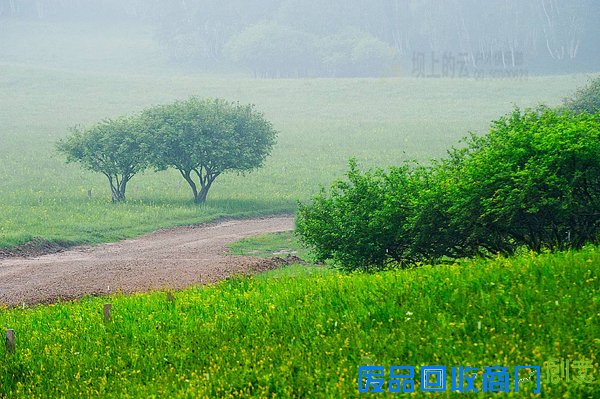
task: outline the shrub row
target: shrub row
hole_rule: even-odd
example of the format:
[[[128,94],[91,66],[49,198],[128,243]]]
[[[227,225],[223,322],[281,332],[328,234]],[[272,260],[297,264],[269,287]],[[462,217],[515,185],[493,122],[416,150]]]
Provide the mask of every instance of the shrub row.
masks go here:
[[[304,242],[314,250],[318,260],[333,259],[344,268],[369,270],[380,269],[392,264],[406,267],[425,262],[436,263],[458,258],[499,254],[511,255],[523,248],[538,251],[581,247],[588,242],[598,242],[600,235],[600,115],[541,108],[515,111],[493,122],[488,134],[481,137],[473,135],[465,140],[459,149],[452,149],[446,158],[425,166],[411,163],[398,167],[361,172],[353,159],[345,179],[335,182],[330,191],[322,190],[309,204],[300,204],[296,223],[298,233]]]

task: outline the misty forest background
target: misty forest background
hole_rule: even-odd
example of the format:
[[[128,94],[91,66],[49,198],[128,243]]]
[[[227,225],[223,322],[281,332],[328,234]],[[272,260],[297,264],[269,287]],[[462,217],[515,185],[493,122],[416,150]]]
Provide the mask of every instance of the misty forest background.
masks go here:
[[[19,51],[9,45],[19,41],[18,36],[42,29],[41,21],[56,30],[56,26],[79,26],[80,31],[99,29],[107,34],[128,35],[133,25],[148,32],[145,43],[137,43],[136,52],[142,47],[152,48],[151,59],[156,63],[164,62],[196,72],[223,72],[251,74],[258,77],[313,77],[404,76],[477,77],[478,70],[505,71],[516,70],[529,74],[590,72],[600,61],[600,46],[596,43],[600,33],[600,3],[596,0],[493,0],[489,1],[463,0],[459,1],[411,0],[234,0],[225,2],[214,0],[126,0],[0,0],[0,32],[7,41],[0,45],[0,58],[15,60],[9,53]],[[49,47],[39,44],[39,48],[32,57]],[[26,25],[31,21],[37,21],[33,27]],[[119,26],[128,28],[119,33]]]

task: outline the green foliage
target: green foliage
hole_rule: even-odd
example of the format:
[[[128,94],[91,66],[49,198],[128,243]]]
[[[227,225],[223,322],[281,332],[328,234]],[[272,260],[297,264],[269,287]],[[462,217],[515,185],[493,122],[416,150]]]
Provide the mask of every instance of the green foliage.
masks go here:
[[[321,38],[337,36],[340,31],[359,29],[376,38],[378,42],[395,49],[402,55],[396,60],[401,70],[411,70],[412,54],[431,51],[441,60],[442,55],[454,58],[463,54],[493,56],[499,52],[504,54],[502,68],[508,73],[525,65],[529,73],[596,70],[600,56],[594,44],[599,32],[600,5],[596,0],[580,0],[576,2],[567,2],[556,7],[538,1],[442,2],[435,0],[404,1],[290,0],[250,0],[227,2],[193,0],[183,1],[153,1],[147,9],[153,17],[158,31],[155,36],[160,38],[165,50],[169,52],[182,51],[177,57],[195,61],[199,69],[224,58],[222,50],[232,38],[243,36],[248,32],[266,25],[282,25],[308,36]],[[275,58],[262,58],[259,63],[267,70],[283,69],[292,71],[295,67],[293,63],[281,63],[288,59],[284,56]],[[352,76],[377,76],[381,73],[382,65],[374,61],[368,64],[372,69],[345,69]],[[268,35],[254,36],[255,48],[269,48],[274,42],[281,43],[275,31],[272,37]],[[292,40],[287,48],[291,55],[303,50],[304,44]],[[318,68],[313,72],[319,76],[327,76],[329,72],[326,68]],[[378,43],[371,48],[376,51]]]
[[[383,268],[391,261],[400,266],[414,265],[424,261],[437,262],[470,256],[511,255],[523,247],[539,252],[546,249],[580,248],[588,242],[598,242],[600,235],[600,115],[581,114],[577,115],[542,107],[535,110],[516,110],[494,122],[489,133],[483,137],[472,136],[466,140],[464,148],[451,151],[449,157],[426,167],[406,167],[360,173],[352,161],[346,180],[336,182],[329,193],[321,191],[310,204],[300,206],[297,219],[297,229],[303,241],[315,250],[320,260],[333,259],[345,268],[366,270]]]
[[[410,263],[415,261],[409,249],[411,233],[409,223],[409,219],[413,213],[413,201],[418,187],[408,167],[392,168],[387,174],[382,170],[362,173],[358,168],[355,160],[351,160],[346,180],[336,181],[329,194],[323,190],[315,197],[310,205],[299,204],[296,223],[296,230],[304,243],[313,249],[318,260],[334,259],[344,268],[368,270],[385,267],[391,259],[399,263]]]
[[[384,70],[389,69],[392,64],[395,52],[393,48],[386,43],[370,35],[364,34],[355,45],[352,51],[351,58],[352,63],[356,72],[357,76],[382,76]]]
[[[389,45],[370,34],[357,29],[347,29],[338,33],[322,37],[306,33],[289,27],[274,23],[262,23],[250,27],[233,38],[226,46],[225,53],[231,60],[253,72],[255,77],[281,77],[331,76],[335,77],[352,76],[382,76],[383,71],[389,68],[393,60],[394,50]]]
[[[573,380],[550,384],[545,363],[553,358],[574,360],[593,359],[592,376],[598,376],[598,340],[597,327],[600,251],[592,246],[582,251],[469,261],[456,265],[407,271],[397,270],[374,274],[339,274],[323,268],[309,267],[311,274],[278,275],[274,278],[236,278],[214,286],[198,287],[175,293],[175,302],[169,303],[164,292],[104,298],[86,298],[74,303],[0,310],[0,330],[15,328],[17,351],[10,356],[0,344],[0,397],[20,398],[83,397],[123,398],[253,397],[362,398],[357,390],[357,368],[362,365],[435,365],[479,367],[501,365],[512,369],[519,365],[541,365],[543,397],[591,398],[600,395],[599,384],[578,384]],[[102,322],[102,305],[112,303],[113,323]],[[536,398],[529,386],[523,385],[517,397]],[[464,394],[449,392],[442,397],[464,398]],[[420,392],[418,377],[415,386]]]
[[[576,113],[580,113],[584,112],[591,113],[600,113],[600,78],[592,79],[587,86],[578,89],[573,97],[564,100],[564,107]]]
[[[195,202],[204,204],[210,189],[216,178],[227,171],[248,172],[259,168],[270,153],[275,142],[276,133],[271,124],[251,105],[244,106],[218,99],[203,100],[193,97],[188,100],[147,109],[139,116],[122,118],[103,122],[85,131],[73,128],[71,136],[58,142],[57,149],[66,155],[68,162],[81,162],[86,169],[103,173],[109,180],[114,202],[124,201],[127,184],[132,177],[150,165],[161,171],[170,167],[176,168],[188,183],[193,191]],[[196,176],[201,189],[197,189]]]
[[[458,177],[451,193],[453,212],[457,216],[452,223],[472,226],[467,233],[469,245],[481,247],[491,252],[514,253],[522,244],[537,252],[544,248],[557,249],[572,247],[579,248],[587,242],[597,240],[600,229],[600,133],[600,115],[560,113],[547,108],[541,108],[536,110],[517,110],[493,123],[491,130],[483,139],[471,140],[473,151],[465,152],[455,172]]]
[[[178,101],[171,104],[153,107],[143,113],[142,118],[146,132],[146,139],[150,148],[149,153],[150,162],[159,170],[171,167],[177,169],[192,189],[195,201],[203,204],[211,187],[216,178],[227,171],[249,172],[262,166],[265,159],[270,153],[275,142],[276,132],[268,121],[250,105],[242,105],[218,99],[209,99],[203,100],[193,97],[186,101]],[[196,189],[200,184],[201,190]]]
[[[139,120],[134,117],[123,117],[118,119],[103,121],[88,129],[82,129],[75,127],[71,129],[71,135],[59,141],[57,145],[58,151],[65,155],[68,162],[78,162],[86,169],[104,174],[109,179],[113,202],[125,201],[127,184],[134,175],[144,170],[148,165],[148,160],[146,154],[147,147],[142,136],[142,127]]]

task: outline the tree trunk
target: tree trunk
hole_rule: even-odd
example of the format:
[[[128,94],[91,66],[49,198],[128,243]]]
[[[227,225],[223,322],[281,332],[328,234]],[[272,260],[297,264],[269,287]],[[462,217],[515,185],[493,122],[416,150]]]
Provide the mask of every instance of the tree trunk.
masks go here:
[[[202,186],[200,191],[196,198],[195,202],[198,204],[203,204],[205,203],[207,198],[208,192],[210,189],[213,180],[211,180],[207,177],[205,182]]]
[[[186,171],[180,170],[181,174],[189,185],[192,190],[194,197],[194,201],[195,203],[199,203],[199,196],[196,184],[193,180],[190,175],[191,171]]]
[[[126,199],[125,194],[126,188],[129,178],[124,177],[120,182],[118,176],[109,176],[107,175],[110,185],[112,197],[112,203],[124,202]]]
[[[208,192],[211,186],[207,185],[203,187],[202,187],[200,192],[197,197],[195,202],[198,204],[202,204],[206,202]]]
[[[125,194],[121,192],[118,190],[112,190],[112,202],[115,203],[124,202],[125,200]]]
[[[126,200],[126,189],[128,182],[129,179],[124,177],[122,181],[121,182],[119,189],[119,193],[120,201],[125,202]]]
[[[203,184],[202,185],[201,190],[196,200],[196,203],[201,204],[205,203],[207,198],[208,193],[214,181],[219,175],[218,173],[216,174],[208,174],[201,182],[205,183]]]

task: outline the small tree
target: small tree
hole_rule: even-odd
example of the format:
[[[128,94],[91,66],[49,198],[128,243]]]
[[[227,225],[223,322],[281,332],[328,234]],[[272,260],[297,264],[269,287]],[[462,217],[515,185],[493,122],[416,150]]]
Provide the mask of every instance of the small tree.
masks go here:
[[[587,86],[578,89],[573,97],[564,100],[564,107],[576,113],[581,113],[585,112],[590,113],[600,113],[600,78],[596,78],[590,82]]]
[[[66,156],[68,162],[78,162],[86,169],[104,174],[108,178],[112,195],[112,202],[121,202],[126,200],[126,188],[128,183],[134,175],[142,171],[148,166],[141,126],[138,119],[131,117],[124,117],[113,120],[106,120],[88,129],[83,129],[76,127],[70,129],[71,135],[57,143],[57,150]]]
[[[270,78],[308,76],[314,63],[315,45],[315,39],[312,35],[284,26],[273,23],[261,23],[250,27],[231,39],[225,47],[225,54],[234,62],[252,70],[256,76]]]
[[[391,67],[394,55],[394,49],[382,41],[368,34],[364,34],[355,45],[352,51],[351,58],[355,70],[355,74],[359,76],[381,76],[383,72]]]
[[[143,116],[145,125],[152,144],[150,154],[152,164],[159,170],[174,166],[191,187],[196,203],[204,203],[215,179],[223,173],[228,171],[247,172],[259,168],[270,153],[275,141],[276,133],[271,124],[251,105],[242,105],[218,99],[206,99],[191,98],[186,101],[179,101],[172,104],[153,107],[144,112]]]
[[[387,44],[368,33],[355,29],[345,29],[339,33],[321,38],[317,43],[321,66],[327,75],[337,77],[362,76],[378,76],[390,66],[393,60],[394,52]]]

